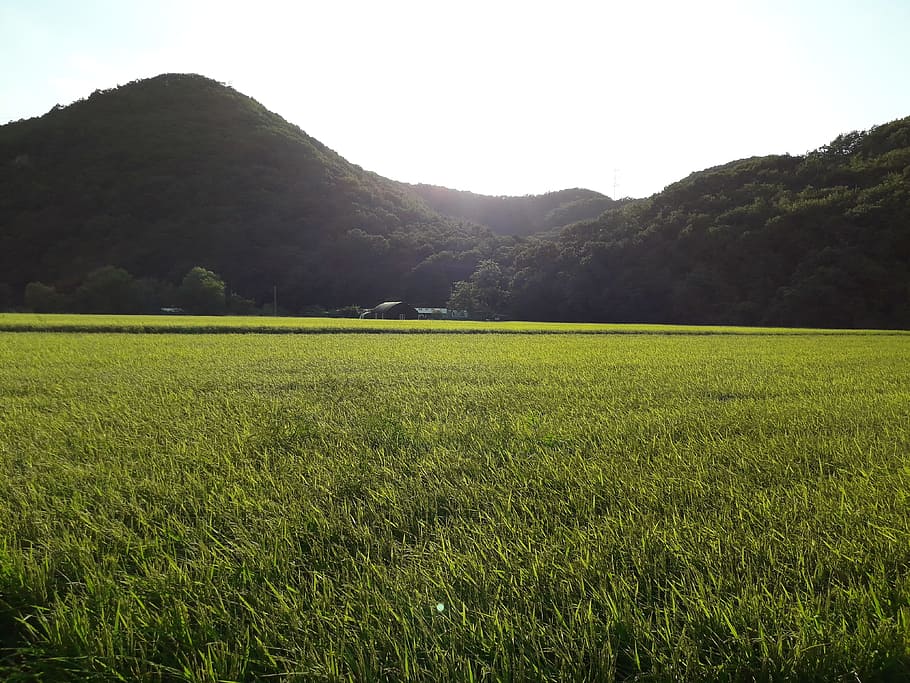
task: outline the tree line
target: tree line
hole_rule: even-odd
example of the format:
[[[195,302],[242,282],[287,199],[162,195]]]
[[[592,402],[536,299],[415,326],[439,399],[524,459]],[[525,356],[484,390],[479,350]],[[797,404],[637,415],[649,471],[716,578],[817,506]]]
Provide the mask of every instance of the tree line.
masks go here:
[[[200,266],[192,267],[177,284],[146,277],[138,279],[121,267],[104,266],[90,272],[81,283],[70,291],[59,291],[55,286],[38,281],[30,282],[25,286],[19,307],[12,288],[6,284],[0,285],[0,310],[11,310],[18,308],[37,313],[154,314],[164,311],[183,312],[199,315],[250,315],[260,312],[254,302],[237,294],[214,272]]]

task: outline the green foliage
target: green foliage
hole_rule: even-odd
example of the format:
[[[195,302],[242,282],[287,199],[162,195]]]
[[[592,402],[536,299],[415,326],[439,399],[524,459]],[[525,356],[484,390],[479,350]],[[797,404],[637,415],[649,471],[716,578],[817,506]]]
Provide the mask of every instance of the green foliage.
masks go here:
[[[235,293],[226,297],[224,284],[215,273],[201,268],[194,268],[185,277],[180,287],[151,278],[136,279],[124,269],[112,266],[105,266],[92,271],[70,294],[59,293],[54,287],[40,283],[30,283],[25,290],[26,307],[36,312],[74,312],[100,314],[156,314],[162,307],[184,302],[188,310],[202,314],[221,314],[227,312],[249,315],[257,310],[254,302]]]
[[[650,322],[727,323],[757,325],[910,328],[910,231],[910,119],[903,119],[865,132],[845,135],[806,157],[777,156],[747,159],[696,173],[648,199],[617,205],[595,220],[566,227],[553,243],[539,241],[517,252],[511,288],[512,316],[525,319]]]
[[[181,305],[187,312],[197,315],[220,315],[226,311],[228,297],[225,284],[214,272],[198,266],[191,269],[184,277],[179,288],[178,295]]]
[[[73,295],[73,307],[78,311],[90,313],[109,313],[116,314],[141,312],[142,308],[142,294],[139,284],[126,270],[112,266],[105,266],[89,273]]]
[[[909,433],[910,336],[890,334],[672,335],[657,333],[616,336],[266,335],[177,336],[4,334],[0,340],[0,676],[10,680],[420,680],[894,681],[907,679],[910,600]]]
[[[227,306],[227,310],[231,315],[244,316],[248,316],[255,315],[258,311],[255,301],[241,296],[233,292],[228,295]]]
[[[136,276],[170,283],[200,262],[223,276],[233,289],[261,304],[271,301],[272,285],[279,284],[283,307],[296,312],[309,306],[374,305],[391,291],[402,292],[409,272],[436,252],[450,251],[460,256],[491,244],[489,255],[510,241],[483,228],[437,214],[407,187],[353,166],[304,132],[235,90],[200,76],[169,74],[102,92],[38,118],[0,126],[0,274],[19,292],[27,282],[42,279],[66,290],[98,267],[113,263]],[[443,304],[453,279],[440,288],[425,303]]]
[[[458,310],[467,310],[471,315],[482,318],[495,316],[505,310],[507,297],[507,281],[498,263],[492,260],[484,260],[478,266],[468,281],[456,282],[449,300],[446,306]]]
[[[62,312],[67,306],[67,301],[65,297],[59,293],[53,286],[47,285],[41,282],[31,282],[26,285],[24,293],[24,303],[26,308],[37,313],[55,313]]]
[[[468,279],[476,266],[479,255],[475,252],[458,254],[449,250],[433,253],[412,269],[405,280],[405,300],[419,306],[433,306],[446,301],[449,297],[454,283]]]

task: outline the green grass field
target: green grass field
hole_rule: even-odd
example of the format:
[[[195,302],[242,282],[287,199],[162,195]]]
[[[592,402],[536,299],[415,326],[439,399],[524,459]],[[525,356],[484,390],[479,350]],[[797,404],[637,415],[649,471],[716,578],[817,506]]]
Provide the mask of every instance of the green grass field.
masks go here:
[[[851,334],[874,335],[910,335],[909,331],[889,330],[848,330],[681,325],[523,322],[433,321],[365,320],[338,318],[142,315],[101,315],[0,313],[0,332],[110,332],[133,333],[250,333],[293,334],[344,333],[394,333],[403,334],[426,333],[472,334],[483,333],[512,334],[659,334],[762,335]]]
[[[30,680],[383,680],[898,681],[910,678],[910,334],[688,334],[640,327],[630,334],[432,334],[94,334],[0,333],[0,678]],[[26,329],[29,318],[2,315],[0,323]],[[249,331],[246,321],[214,321]]]

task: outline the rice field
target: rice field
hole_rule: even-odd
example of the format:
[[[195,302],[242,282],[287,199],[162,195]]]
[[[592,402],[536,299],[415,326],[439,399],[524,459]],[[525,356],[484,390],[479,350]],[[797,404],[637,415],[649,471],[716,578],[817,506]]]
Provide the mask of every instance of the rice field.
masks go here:
[[[262,334],[377,333],[409,334],[420,333],[476,334],[481,333],[508,334],[639,334],[782,335],[838,335],[847,334],[909,336],[910,332],[897,330],[851,330],[737,327],[730,326],[530,322],[516,321],[493,322],[452,320],[382,320],[311,317],[140,315],[108,315],[0,313],[0,332],[86,332],[214,334],[258,333]]]
[[[19,325],[18,331],[0,334],[0,678],[11,680],[590,681],[898,681],[910,678],[910,336],[898,334],[658,330],[643,328],[594,335],[530,325],[531,333],[442,334],[429,326],[417,334],[243,334],[119,334],[104,332],[103,321],[71,317],[74,328],[98,323],[92,332],[42,333],[0,315],[0,325]],[[220,319],[246,332],[248,323]]]

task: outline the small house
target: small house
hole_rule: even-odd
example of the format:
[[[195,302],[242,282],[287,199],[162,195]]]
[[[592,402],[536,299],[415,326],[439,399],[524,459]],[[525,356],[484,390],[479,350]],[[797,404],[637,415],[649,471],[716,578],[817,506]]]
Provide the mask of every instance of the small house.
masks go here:
[[[384,302],[373,308],[363,312],[360,316],[361,319],[380,319],[403,320],[416,320],[419,316],[417,309],[402,301],[391,301]]]

